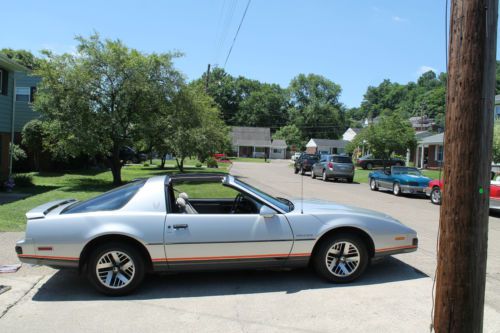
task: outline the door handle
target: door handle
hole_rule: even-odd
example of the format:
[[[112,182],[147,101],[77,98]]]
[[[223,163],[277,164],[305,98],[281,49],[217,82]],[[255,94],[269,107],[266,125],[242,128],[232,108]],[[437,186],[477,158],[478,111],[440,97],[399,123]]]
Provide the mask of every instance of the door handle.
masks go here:
[[[175,229],[184,229],[188,228],[188,224],[174,224],[173,227]]]

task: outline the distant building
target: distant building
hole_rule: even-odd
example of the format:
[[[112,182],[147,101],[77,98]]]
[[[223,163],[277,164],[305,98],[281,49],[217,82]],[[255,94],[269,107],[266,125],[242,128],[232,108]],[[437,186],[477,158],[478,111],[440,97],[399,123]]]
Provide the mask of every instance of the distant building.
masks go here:
[[[419,168],[436,168],[441,167],[444,159],[444,133],[440,133],[438,134],[424,137],[418,140],[417,147],[414,159],[415,166]]]
[[[496,95],[495,98],[494,118],[495,122],[497,120],[500,120],[500,95]]]
[[[410,117],[409,120],[412,126],[415,131],[428,131],[433,130],[435,126],[435,122],[434,119],[426,117],[428,116],[422,116]]]
[[[348,141],[352,141],[355,137],[362,129],[358,128],[349,128],[344,132],[343,136],[343,140]]]
[[[306,145],[306,152],[310,154],[340,154],[345,152],[345,148],[349,141],[343,140],[320,139],[312,138]]]
[[[285,140],[280,140],[278,139],[272,140],[270,128],[258,127],[232,127],[231,136],[233,150],[233,154],[238,157],[255,157],[260,158],[267,157],[271,159],[286,159],[287,145]]]
[[[12,132],[14,135],[14,143],[19,144],[21,140],[20,132],[25,124],[31,120],[37,118],[38,114],[33,111],[32,107],[37,85],[40,80],[40,78],[29,75],[29,69],[25,68],[4,55],[0,54],[0,176],[5,176],[9,174],[10,159],[9,152],[9,145],[12,140]]]

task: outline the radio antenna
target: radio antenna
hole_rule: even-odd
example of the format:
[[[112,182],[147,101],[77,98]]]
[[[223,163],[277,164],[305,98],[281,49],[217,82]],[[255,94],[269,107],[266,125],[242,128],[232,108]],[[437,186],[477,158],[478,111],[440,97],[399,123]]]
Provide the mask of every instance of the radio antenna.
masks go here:
[[[303,214],[303,196],[304,198],[303,189],[304,175],[301,172],[301,214]]]

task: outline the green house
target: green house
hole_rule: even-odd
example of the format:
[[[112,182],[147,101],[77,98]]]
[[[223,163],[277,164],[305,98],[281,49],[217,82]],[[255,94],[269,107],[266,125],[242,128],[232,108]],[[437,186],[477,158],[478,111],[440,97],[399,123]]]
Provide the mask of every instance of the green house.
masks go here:
[[[32,103],[35,97],[36,87],[41,78],[30,75],[30,70],[13,61],[0,53],[0,178],[5,178],[11,171],[11,161],[9,151],[9,144],[14,137],[14,143],[19,144],[21,140],[21,132],[24,125],[29,121],[38,117],[37,113],[32,110]]]

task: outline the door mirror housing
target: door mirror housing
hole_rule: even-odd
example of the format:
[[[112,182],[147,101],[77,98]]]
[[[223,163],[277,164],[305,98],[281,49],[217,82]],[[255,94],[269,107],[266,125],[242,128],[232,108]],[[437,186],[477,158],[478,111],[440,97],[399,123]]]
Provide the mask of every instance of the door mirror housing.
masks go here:
[[[277,213],[275,210],[265,205],[262,205],[259,213],[262,217],[266,218],[270,218],[274,217]]]

